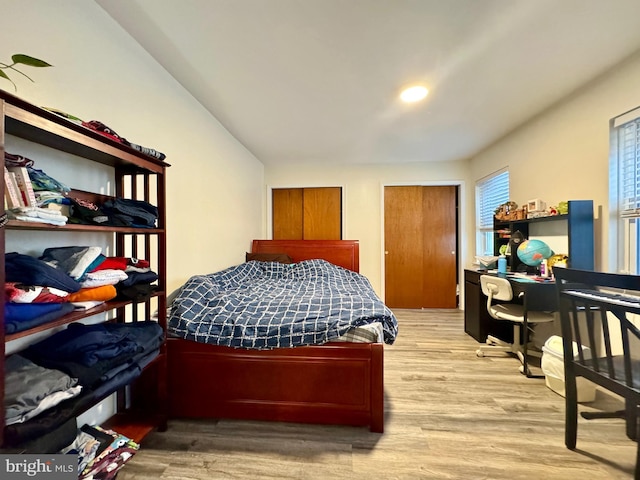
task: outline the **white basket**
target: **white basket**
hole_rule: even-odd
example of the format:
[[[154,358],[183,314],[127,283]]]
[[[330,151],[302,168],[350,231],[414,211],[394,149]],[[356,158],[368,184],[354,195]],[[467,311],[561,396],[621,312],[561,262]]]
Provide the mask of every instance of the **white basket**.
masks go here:
[[[565,384],[562,337],[554,336],[549,337],[542,348],[543,354],[542,353],[541,366],[542,370],[545,375],[545,382],[546,386],[563,397],[566,395]],[[594,402],[596,394],[596,385],[590,381],[582,377],[577,377],[576,381],[578,402]],[[574,344],[574,353],[577,353],[577,346]],[[586,347],[584,350],[588,355],[589,351]]]

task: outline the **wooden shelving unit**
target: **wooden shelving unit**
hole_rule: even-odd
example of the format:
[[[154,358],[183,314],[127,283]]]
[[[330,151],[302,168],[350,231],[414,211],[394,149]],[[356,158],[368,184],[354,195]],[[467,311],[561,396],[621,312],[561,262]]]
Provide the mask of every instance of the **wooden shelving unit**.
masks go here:
[[[113,301],[83,312],[74,312],[49,324],[7,336],[0,328],[0,343],[2,350],[0,357],[0,369],[4,368],[7,341],[25,337],[105,312],[110,312],[107,321],[128,322],[150,319],[151,314],[157,311],[157,321],[166,332],[166,227],[165,178],[167,163],[141,153],[134,149],[0,90],[0,156],[4,167],[4,153],[7,134],[81,158],[85,161],[112,167],[116,198],[143,200],[158,207],[157,228],[143,228],[78,225],[55,226],[29,223],[12,220],[0,230],[0,243],[3,253],[0,257],[0,281],[5,281],[4,262],[5,244],[8,235],[25,235],[27,239],[31,231],[48,231],[52,236],[60,232],[100,232],[111,236],[116,256],[127,256],[147,259],[158,276],[158,290],[145,302]],[[107,424],[138,441],[154,428],[165,429],[167,420],[166,347],[163,343],[159,355],[129,388],[118,392],[118,412]],[[4,410],[0,418],[0,444],[5,449],[14,450],[16,446],[7,444],[4,435]],[[82,191],[83,199],[104,199],[105,195]],[[93,406],[83,404],[73,411],[78,415]],[[0,400],[4,400],[4,379],[0,384]],[[0,182],[0,196],[4,199],[4,182]]]

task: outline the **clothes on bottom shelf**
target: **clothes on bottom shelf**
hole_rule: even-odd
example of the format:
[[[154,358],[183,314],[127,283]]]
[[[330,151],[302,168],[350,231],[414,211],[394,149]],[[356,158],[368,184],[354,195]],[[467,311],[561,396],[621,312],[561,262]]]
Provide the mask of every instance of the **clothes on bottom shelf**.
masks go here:
[[[130,323],[107,323],[92,325],[86,325],[75,323],[16,354],[7,358],[7,365],[14,361],[19,365],[22,359],[65,378],[70,378],[83,389],[77,396],[62,401],[30,418],[18,423],[7,424],[4,431],[5,444],[12,447],[26,447],[37,438],[62,426],[71,418],[73,418],[104,398],[135,380],[150,363],[159,355],[160,347],[164,341],[164,333],[158,322],[148,321]],[[39,446],[41,454],[44,446]],[[43,453],[55,453],[49,450]]]
[[[62,401],[79,395],[82,389],[77,380],[58,370],[45,368],[36,364],[19,354],[15,354],[8,357],[5,362],[5,392],[4,396],[5,418],[5,425],[24,422],[43,411],[53,407]]]

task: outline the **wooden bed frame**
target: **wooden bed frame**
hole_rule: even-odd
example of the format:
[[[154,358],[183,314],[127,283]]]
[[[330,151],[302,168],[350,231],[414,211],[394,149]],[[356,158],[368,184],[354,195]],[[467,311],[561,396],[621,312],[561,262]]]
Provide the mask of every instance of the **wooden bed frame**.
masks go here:
[[[334,342],[321,345],[260,351],[217,346],[179,339],[168,338],[168,351],[169,416],[175,418],[228,418],[361,426],[368,426],[372,432],[384,431],[383,344],[344,343]],[[287,253],[295,262],[319,257],[354,271],[359,269],[359,245],[357,241],[253,240],[252,253]]]

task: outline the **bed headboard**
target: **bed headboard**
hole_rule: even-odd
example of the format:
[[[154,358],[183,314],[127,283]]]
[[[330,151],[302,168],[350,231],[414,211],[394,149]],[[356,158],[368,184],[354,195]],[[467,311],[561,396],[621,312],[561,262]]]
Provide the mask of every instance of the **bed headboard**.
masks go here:
[[[334,264],[359,273],[359,241],[355,240],[253,240],[251,253],[285,253],[291,257],[294,262],[312,259],[324,259]]]

